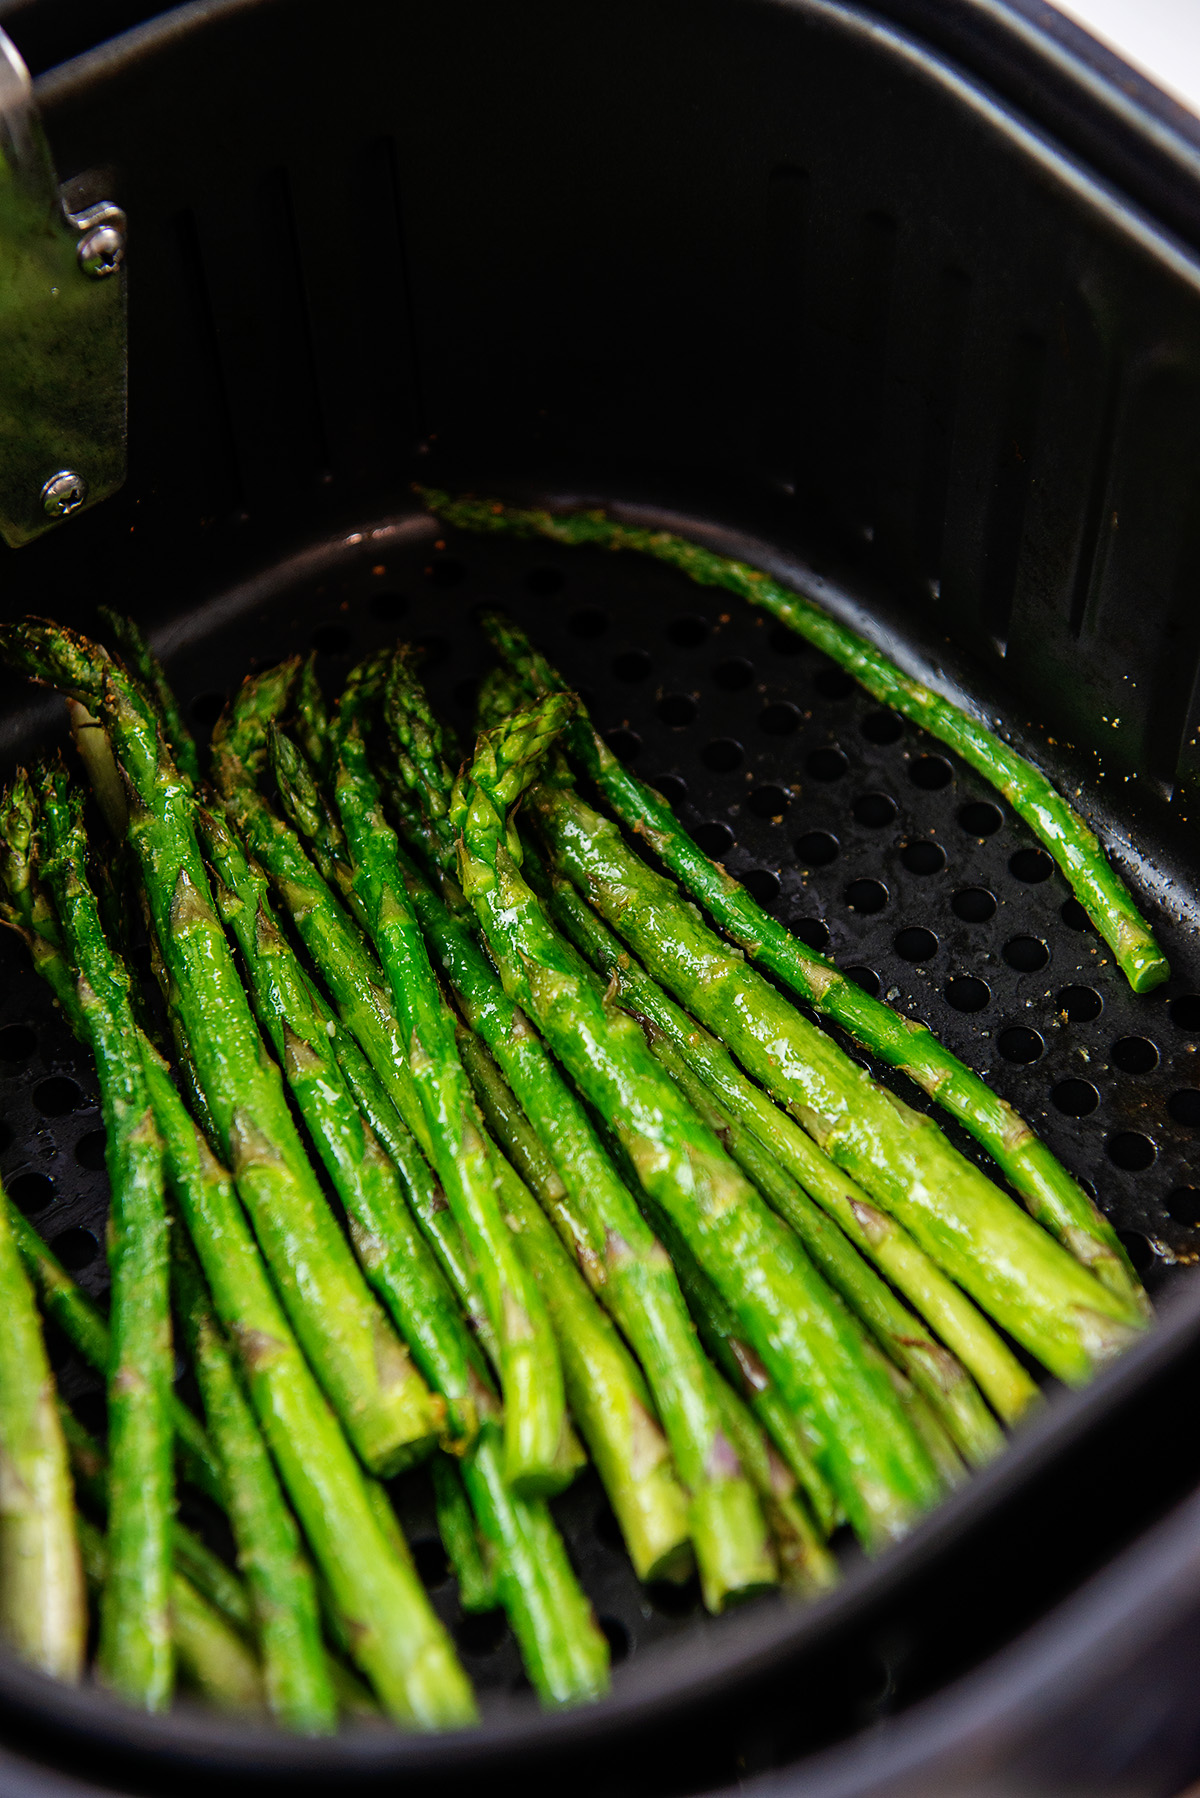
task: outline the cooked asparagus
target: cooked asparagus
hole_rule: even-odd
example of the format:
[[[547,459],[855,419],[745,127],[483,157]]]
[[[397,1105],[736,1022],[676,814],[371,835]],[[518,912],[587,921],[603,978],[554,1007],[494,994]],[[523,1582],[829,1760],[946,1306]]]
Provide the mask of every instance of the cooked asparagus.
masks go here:
[[[33,1297],[10,1221],[11,1215],[6,1197],[0,1207],[0,1297],[5,1321],[0,1336],[0,1452],[5,1476],[0,1484],[0,1634],[15,1653],[44,1672],[72,1683],[81,1678],[88,1621],[67,1452],[55,1402],[53,1381]]]
[[[110,1448],[108,1561],[101,1606],[99,1665],[102,1679],[124,1698],[153,1711],[167,1706],[175,1678],[169,1613],[173,1503],[171,1397],[173,1374],[162,1147],[145,1078],[130,1045],[137,1034],[128,998],[128,978],[104,940],[95,899],[86,878],[81,795],[70,790],[65,774],[50,770],[40,786],[40,820],[44,843],[43,867],[79,978],[78,998],[97,1064],[107,1139],[107,1162],[112,1194],[108,1259],[112,1275],[111,1338],[107,1388]]]

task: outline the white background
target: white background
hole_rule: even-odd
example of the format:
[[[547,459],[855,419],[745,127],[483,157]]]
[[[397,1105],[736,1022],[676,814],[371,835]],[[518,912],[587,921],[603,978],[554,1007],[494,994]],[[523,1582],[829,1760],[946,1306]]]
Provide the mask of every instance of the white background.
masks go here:
[[[1200,0],[1054,0],[1055,5],[1200,116]]]

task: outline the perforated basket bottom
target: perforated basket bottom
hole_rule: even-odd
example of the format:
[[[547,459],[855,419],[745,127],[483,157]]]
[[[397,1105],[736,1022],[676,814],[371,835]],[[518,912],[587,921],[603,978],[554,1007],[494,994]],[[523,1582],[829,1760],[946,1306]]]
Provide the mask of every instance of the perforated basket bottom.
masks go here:
[[[491,656],[473,617],[482,605],[508,608],[583,693],[612,746],[665,794],[691,832],[787,924],[871,989],[922,1018],[1012,1101],[1099,1196],[1154,1291],[1200,1248],[1200,1191],[1189,1168],[1200,1120],[1200,971],[1194,946],[1165,934],[1175,978],[1150,998],[1134,998],[1047,857],[980,779],[895,715],[882,711],[837,668],[767,617],[644,560],[492,540],[434,540],[412,528],[361,538],[286,565],[222,605],[178,621],[163,640],[168,669],[202,738],[244,673],[315,646],[326,685],[335,691],[354,660],[400,633],[425,646],[428,682],[443,716],[468,738],[478,682]],[[0,945],[0,1166],[8,1191],[91,1294],[105,1293],[103,1140],[93,1072],[12,938]],[[723,1627],[702,1613],[696,1588],[646,1590],[635,1582],[598,1484],[589,1472],[555,1506],[576,1564],[619,1660],[680,1634]],[[396,1497],[421,1570],[487,1705],[525,1687],[517,1650],[502,1617],[463,1618],[437,1540],[423,1475],[399,1482]],[[839,1736],[903,1699],[903,1689],[870,1658],[844,1668],[812,1726],[819,1740]],[[51,1344],[62,1382],[83,1415],[103,1415],[97,1380],[58,1342]],[[928,1103],[907,1081],[885,1071],[886,1081],[920,1108]],[[960,1148],[982,1161],[969,1137],[946,1124]]]

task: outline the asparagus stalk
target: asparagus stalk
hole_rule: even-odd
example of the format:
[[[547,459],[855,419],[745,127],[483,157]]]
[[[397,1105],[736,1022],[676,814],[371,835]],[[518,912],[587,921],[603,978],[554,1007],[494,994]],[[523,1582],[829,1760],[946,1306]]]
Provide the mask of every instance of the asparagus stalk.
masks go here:
[[[314,767],[327,777],[331,771],[329,764],[331,745],[328,711],[316,668],[316,652],[312,652],[302,665],[298,677],[295,698],[296,729],[302,750]]]
[[[815,1198],[863,1254],[874,1262],[973,1374],[1005,1422],[1014,1423],[1039,1396],[1035,1384],[975,1307],[941,1272],[898,1223],[886,1215],[738,1068],[729,1052],[677,1006],[617,940],[568,880],[539,869],[535,883],[559,927],[610,983],[614,996],[642,1022],[653,1050],[690,1094],[704,1090],[728,1115],[721,1127],[734,1131],[735,1159],[752,1158],[773,1188],[765,1194],[804,1237],[812,1208],[793,1194],[796,1183]],[[876,1301],[873,1328],[883,1327],[881,1340],[901,1365],[907,1365],[905,1341],[919,1342],[924,1333],[914,1317],[878,1290],[883,1283],[867,1279],[867,1304]],[[923,1376],[910,1365],[907,1370],[936,1409],[940,1401]],[[941,1359],[930,1373],[936,1387],[954,1371]],[[975,1458],[969,1425],[966,1439],[951,1431],[970,1460]],[[844,1298],[865,1317],[846,1285],[834,1279]],[[978,1446],[985,1449],[990,1436],[985,1426]],[[533,869],[537,859],[527,850],[526,868]]]
[[[263,1709],[263,1684],[260,1669],[244,1640],[215,1607],[209,1603],[179,1568],[172,1571],[170,1599],[171,1628],[181,1677],[216,1707],[235,1713],[257,1714]],[[102,1591],[107,1580],[108,1554],[105,1539],[95,1525],[81,1518],[77,1524],[87,1582],[95,1591]]]
[[[171,1394],[173,1372],[161,1145],[141,1065],[127,1052],[136,1030],[128,998],[128,979],[104,940],[95,899],[87,883],[81,795],[71,793],[64,773],[48,772],[40,796],[46,874],[71,956],[79,971],[78,995],[96,1059],[108,1142],[107,1162],[112,1194],[109,1228],[109,1260],[112,1278],[111,1340],[107,1387],[111,1468],[108,1572],[101,1604],[99,1663],[102,1679],[123,1697],[150,1710],[163,1709],[170,1700],[174,1670],[169,1618],[170,1548],[173,1509]]]
[[[460,1051],[490,1128],[522,1180],[510,1179],[505,1186],[505,1208],[526,1263],[540,1285],[556,1327],[571,1410],[585,1436],[640,1579],[679,1578],[687,1573],[690,1506],[672,1465],[671,1454],[640,1371],[537,1203],[552,1203],[560,1186],[552,1163],[481,1040],[465,1028],[459,1032]],[[701,1566],[707,1604],[718,1611],[733,1593],[772,1582],[761,1517],[743,1495],[743,1515],[726,1521],[733,1539],[728,1547],[720,1538]]]
[[[415,1575],[380,1526],[363,1475],[332,1412],[316,1384],[286,1318],[239,1205],[231,1179],[217,1163],[189,1118],[162,1062],[143,1039],[141,1053],[164,1138],[170,1183],[203,1267],[217,1313],[236,1350],[252,1404],[283,1483],[338,1610],[350,1622],[348,1640],[355,1659],[393,1719],[427,1729],[463,1725],[474,1718],[470,1687]]]
[[[450,1456],[442,1453],[434,1456],[430,1464],[439,1534],[457,1582],[460,1608],[468,1614],[486,1613],[496,1608],[500,1602],[495,1571],[480,1536],[457,1465]]]
[[[1106,1288],[942,1136],[933,1120],[914,1112],[880,1086],[706,925],[669,880],[654,873],[627,848],[615,826],[587,807],[574,790],[542,784],[528,801],[553,863],[566,873],[653,974],[728,1046],[749,1073],[789,1108],[823,1151],[907,1229],[921,1247],[1003,1327],[1066,1383],[1082,1384],[1145,1324],[1139,1308]]]
[[[818,1462],[865,1542],[874,1546],[902,1532],[938,1491],[932,1467],[901,1414],[885,1379],[865,1361],[860,1337],[816,1274],[794,1235],[763,1203],[657,1065],[633,1020],[607,1010],[575,955],[552,930],[506,847],[507,813],[536,773],[539,758],[564,721],[569,702],[555,696],[479,741],[474,761],[456,786],[451,819],[462,832],[460,868],[464,893],[475,905],[509,995],[534,1017],[544,1037],[600,1116],[610,1121],[643,1186],[689,1239],[710,1278],[724,1291],[748,1340],[773,1374],[789,1403],[804,1411],[819,1445]]]
[[[571,725],[571,743],[587,772],[622,822],[637,832],[688,891],[756,962],[888,1063],[899,1068],[964,1125],[991,1154],[1035,1218],[1104,1283],[1149,1316],[1148,1301],[1114,1229],[1097,1205],[1009,1104],[939,1041],[924,1023],[906,1017],[871,996],[767,914],[738,882],[704,854],[679,825],[662,797],[624,768],[582,712]],[[561,678],[509,622],[492,616],[487,625],[494,642],[531,694],[564,688]]]
[[[201,809],[198,826],[215,874],[214,893],[219,913],[240,946],[255,1007],[334,1188],[345,1207],[361,1264],[418,1360],[423,1375],[442,1395],[435,1398],[414,1368],[410,1380],[413,1407],[423,1415],[426,1437],[431,1439],[445,1419],[454,1441],[469,1441],[476,1425],[472,1372],[453,1303],[408,1215],[396,1172],[360,1112],[339,1065],[334,1043],[338,1025],[304,977],[297,956],[279,929],[268,902],[266,878],[252,866],[227,823]]]
[[[802,1416],[790,1409],[760,1358],[747,1343],[739,1339],[737,1320],[719,1293],[701,1272],[695,1260],[676,1238],[676,1264],[702,1341],[715,1366],[746,1403],[804,1493],[810,1510],[825,1540],[846,1517],[830,1485],[815,1463],[816,1443]]]
[[[326,1667],[315,1588],[292,1515],[285,1502],[265,1445],[235,1371],[233,1359],[212,1310],[199,1269],[181,1237],[173,1244],[173,1271],[178,1303],[210,1427],[222,1462],[228,1512],[242,1568],[251,1594],[269,1711],[285,1726],[310,1734],[325,1733],[336,1727],[336,1702]]]
[[[45,1673],[73,1683],[81,1677],[88,1623],[67,1453],[54,1400],[54,1386],[33,1298],[9,1219],[8,1200],[0,1208],[0,1297],[6,1324],[0,1335],[0,1444],[4,1473],[0,1488],[0,1633],[15,1653]]]
[[[407,1358],[371,1294],[321,1191],[289,1109],[277,1068],[266,1056],[212,900],[194,827],[194,803],[163,742],[153,709],[122,667],[89,640],[37,621],[0,628],[0,654],[27,674],[82,700],[103,718],[132,797],[130,839],[138,855],[159,943],[177,996],[179,1015],[213,1119],[221,1152],[227,1157],[294,1326],[366,1465],[386,1474],[410,1459]]]
[[[151,649],[142,631],[131,616],[104,605],[98,608],[99,614],[119,648],[129,671],[139,683],[158,714],[160,725],[178,770],[194,785],[198,785],[200,778],[199,758],[195,741],[184,720],[174,693],[161,662]]]
[[[814,1596],[838,1583],[837,1561],[826,1547],[805,1506],[796,1477],[772,1446],[749,1409],[714,1369],[711,1377],[726,1434],[760,1495],[779,1561],[782,1583],[788,1587]]]
[[[1149,992],[1169,976],[1169,965],[1129,892],[1111,866],[1096,836],[1033,762],[1020,755],[980,721],[903,672],[873,644],[833,618],[812,600],[789,589],[759,570],[669,533],[619,524],[598,510],[556,516],[544,511],[509,508],[490,501],[458,500],[432,489],[419,489],[426,503],[443,521],[463,529],[549,537],[556,542],[643,552],[678,569],[698,584],[722,588],[763,607],[848,670],[868,692],[948,745],[1005,797],[1054,857],[1136,992]]]
[[[371,918],[375,943],[390,981],[408,1060],[429,1131],[434,1166],[478,1271],[492,1325],[500,1346],[500,1373],[505,1412],[506,1463],[510,1484],[527,1496],[536,1496],[552,1481],[565,1419],[561,1363],[546,1308],[512,1243],[497,1205],[495,1155],[477,1123],[469,1083],[458,1057],[453,1021],[438,986],[396,863],[394,834],[383,817],[378,791],[355,725],[341,743],[336,796],[356,869],[355,884]]]

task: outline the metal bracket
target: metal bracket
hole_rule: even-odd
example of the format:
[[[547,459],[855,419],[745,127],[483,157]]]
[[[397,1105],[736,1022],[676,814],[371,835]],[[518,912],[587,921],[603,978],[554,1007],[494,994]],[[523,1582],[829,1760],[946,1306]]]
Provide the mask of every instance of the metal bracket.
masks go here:
[[[124,268],[126,219],[120,208],[107,201],[68,211],[36,111],[28,72],[10,39],[0,29],[0,536],[12,547],[28,543],[62,519],[107,497],[124,483],[126,468],[127,323]]]

